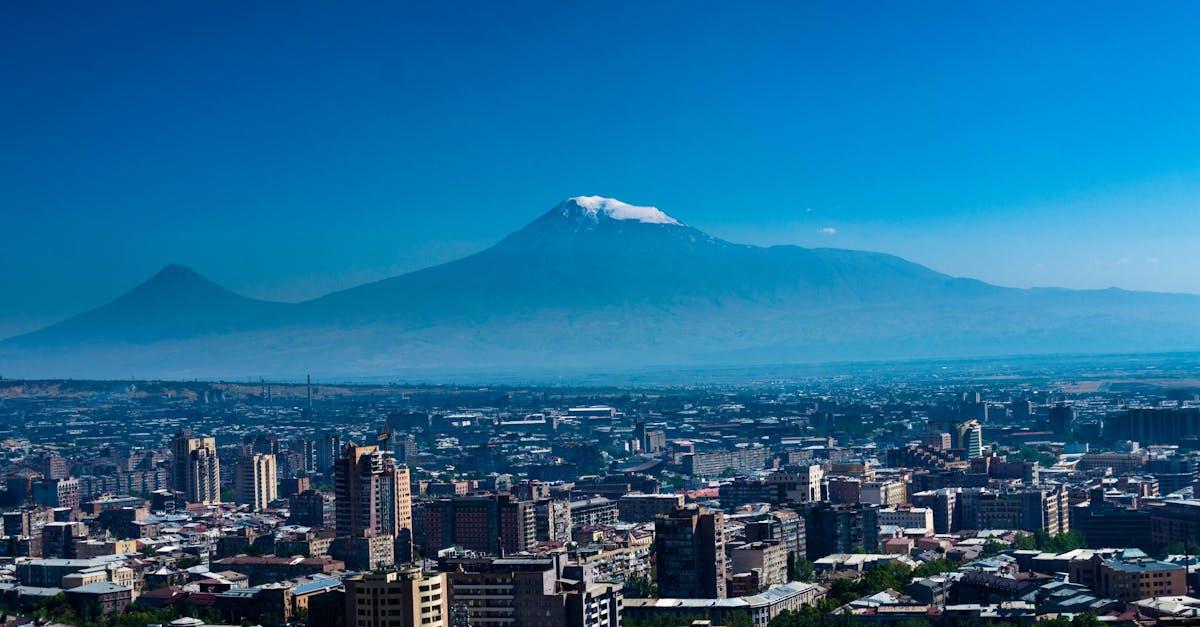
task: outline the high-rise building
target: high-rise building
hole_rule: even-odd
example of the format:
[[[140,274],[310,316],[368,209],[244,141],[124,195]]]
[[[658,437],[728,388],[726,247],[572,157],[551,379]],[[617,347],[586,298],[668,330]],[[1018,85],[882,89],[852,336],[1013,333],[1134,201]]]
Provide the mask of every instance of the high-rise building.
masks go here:
[[[1145,444],[1164,444],[1177,443],[1184,438],[1194,438],[1200,434],[1200,407],[1178,409],[1131,409],[1121,415],[1105,420],[1105,430],[1108,437],[1115,440],[1130,440]]]
[[[536,507],[533,502],[520,500],[510,494],[459,496],[435,500],[426,504],[424,510],[424,541],[427,555],[451,546],[456,546],[486,554],[497,555],[524,551],[536,543],[537,527]]]
[[[314,471],[319,474],[328,476],[327,475],[331,470],[340,453],[340,445],[338,436],[331,432],[326,432],[317,438],[313,443],[315,464]]]
[[[835,505],[828,502],[819,502],[806,505],[804,510],[807,557],[811,562],[834,553],[877,552],[879,547],[878,507],[870,504],[844,505]]]
[[[724,513],[689,506],[676,509],[670,513],[657,517],[655,521],[655,541],[656,581],[660,598],[722,598],[726,597]]]
[[[445,573],[424,573],[419,567],[377,571],[353,576],[345,579],[346,627],[450,627],[449,598]]]
[[[220,502],[220,472],[214,437],[193,437],[189,430],[182,429],[174,435],[171,445],[172,458],[171,469],[171,478],[174,489],[182,493],[188,502],[208,504]]]
[[[565,499],[544,498],[534,502],[535,514],[535,533],[537,540],[548,542],[570,542],[572,537],[572,523],[570,502]]]
[[[982,427],[979,421],[973,419],[965,422],[959,425],[957,430],[958,438],[958,447],[965,450],[967,459],[971,459],[983,456],[983,446]]]
[[[256,453],[242,456],[237,462],[235,469],[235,502],[240,505],[249,505],[252,511],[261,511],[266,509],[269,503],[277,498],[277,480],[276,457],[272,454]]]
[[[1048,414],[1050,430],[1057,435],[1070,435],[1074,420],[1074,410],[1070,405],[1060,404],[1049,408]]]
[[[359,446],[350,442],[334,465],[335,507],[335,525],[339,536],[355,536],[392,535],[397,541],[397,560],[407,561],[411,555],[412,521],[411,487],[409,469],[405,466],[397,464],[391,454],[380,450],[377,446]]]

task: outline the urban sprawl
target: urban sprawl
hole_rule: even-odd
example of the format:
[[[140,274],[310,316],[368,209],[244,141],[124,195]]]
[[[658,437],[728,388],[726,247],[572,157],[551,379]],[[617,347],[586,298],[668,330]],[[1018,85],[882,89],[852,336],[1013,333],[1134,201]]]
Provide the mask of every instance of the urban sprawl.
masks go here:
[[[996,376],[846,376],[728,386],[619,388],[399,386],[310,383],[0,381],[0,506],[0,611],[3,625],[293,625],[357,627],[569,626],[574,627],[786,627],[817,624],[1148,624],[1200,620],[1200,387],[1148,377],[1089,377],[1079,372]]]

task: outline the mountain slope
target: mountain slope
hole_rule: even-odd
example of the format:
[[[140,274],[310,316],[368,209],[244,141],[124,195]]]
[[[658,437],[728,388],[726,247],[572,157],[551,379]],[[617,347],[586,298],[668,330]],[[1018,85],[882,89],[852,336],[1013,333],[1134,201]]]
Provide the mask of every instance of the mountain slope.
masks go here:
[[[283,304],[246,298],[224,288],[203,277],[185,266],[170,264],[143,283],[111,302],[40,330],[9,340],[4,344],[25,347],[55,345],[60,346],[78,343],[143,343],[215,335],[273,324],[288,307]]]
[[[5,376],[154,376],[209,377],[256,375],[362,376],[400,374],[556,372],[591,368],[624,369],[660,365],[748,364],[1035,353],[1177,350],[1200,347],[1200,296],[1106,290],[1012,289],[945,275],[891,255],[848,250],[745,246],[709,236],[658,210],[597,197],[578,197],[565,201],[487,250],[452,262],[337,292],[300,304],[268,303],[239,296],[175,265],[111,303],[34,333],[0,343],[0,366]]]

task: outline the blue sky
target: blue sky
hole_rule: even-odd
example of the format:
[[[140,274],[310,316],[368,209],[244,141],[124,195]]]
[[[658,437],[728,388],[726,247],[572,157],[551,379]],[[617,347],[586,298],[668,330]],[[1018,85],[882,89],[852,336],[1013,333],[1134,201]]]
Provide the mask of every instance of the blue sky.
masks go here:
[[[1200,5],[1112,3],[879,3],[481,3],[126,3],[7,3],[0,7],[0,146],[0,335],[14,333],[104,302],[171,262],[183,263],[244,294],[294,300],[447,260],[487,246],[568,196],[598,194],[657,207],[693,226],[739,242],[856,248],[893,252],[945,272],[1015,286],[1105,287],[1200,292],[1200,39],[1194,36]]]

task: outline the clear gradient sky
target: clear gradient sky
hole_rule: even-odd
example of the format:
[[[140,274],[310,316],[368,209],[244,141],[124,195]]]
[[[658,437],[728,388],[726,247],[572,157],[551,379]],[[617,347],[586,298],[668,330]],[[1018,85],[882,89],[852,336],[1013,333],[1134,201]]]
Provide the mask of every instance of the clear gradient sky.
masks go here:
[[[450,259],[485,247],[570,195],[597,194],[658,207],[689,224],[738,242],[870,249],[895,253],[947,273],[1015,286],[1119,287],[1200,293],[1200,9],[1192,3],[764,3],[393,2],[377,4],[199,2],[7,3],[0,4],[0,337],[103,303],[173,261],[250,296],[295,300]]]

